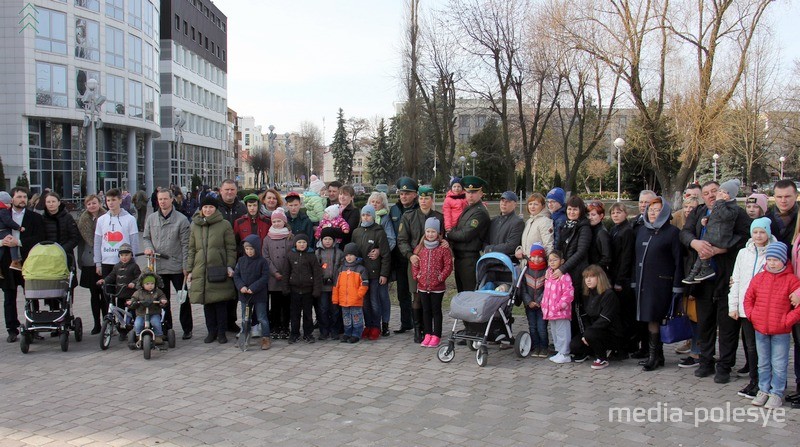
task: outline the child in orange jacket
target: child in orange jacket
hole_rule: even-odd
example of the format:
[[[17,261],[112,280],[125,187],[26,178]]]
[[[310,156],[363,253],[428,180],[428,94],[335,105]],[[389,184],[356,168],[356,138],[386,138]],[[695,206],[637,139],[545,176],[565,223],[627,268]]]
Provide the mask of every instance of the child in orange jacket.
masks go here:
[[[369,281],[367,271],[360,263],[358,246],[351,242],[346,245],[344,249],[345,259],[333,290],[332,304],[340,306],[345,331],[341,337],[341,342],[357,343],[360,339],[364,329],[363,300],[367,293]]]

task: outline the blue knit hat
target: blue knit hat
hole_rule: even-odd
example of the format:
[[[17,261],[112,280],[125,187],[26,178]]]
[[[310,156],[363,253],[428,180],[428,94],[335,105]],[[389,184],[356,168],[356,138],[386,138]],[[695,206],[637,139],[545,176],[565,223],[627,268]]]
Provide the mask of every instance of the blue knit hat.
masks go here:
[[[438,232],[440,231],[441,227],[440,221],[435,217],[431,217],[426,219],[425,224],[425,230],[429,229],[433,229]]]
[[[371,222],[367,223],[362,220],[360,224],[361,224],[362,227],[367,227],[372,225],[375,221],[376,212],[374,207],[372,205],[368,204],[361,208],[361,215],[367,214],[371,215],[372,219]]]
[[[566,195],[563,189],[559,187],[551,189],[548,193],[546,197],[547,200],[553,200],[559,203],[563,207],[566,201]]]
[[[771,243],[767,246],[766,254],[765,258],[775,258],[781,260],[785,264],[788,258],[787,251],[787,246],[783,242],[778,241]]]
[[[771,220],[766,217],[762,217],[753,220],[750,227],[751,236],[754,229],[759,228],[764,229],[768,235],[768,239],[771,238]]]

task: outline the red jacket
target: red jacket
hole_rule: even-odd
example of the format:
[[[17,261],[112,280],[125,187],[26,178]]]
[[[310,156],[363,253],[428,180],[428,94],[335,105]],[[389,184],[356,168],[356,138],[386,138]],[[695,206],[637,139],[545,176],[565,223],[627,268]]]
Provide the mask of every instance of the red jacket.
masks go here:
[[[234,223],[233,229],[237,240],[237,244],[244,240],[249,234],[257,234],[260,240],[263,240],[266,236],[268,231],[271,226],[271,220],[267,217],[260,214],[253,218],[248,214],[245,215],[237,219]]]
[[[765,269],[756,275],[752,279],[745,295],[744,304],[746,315],[758,332],[765,335],[774,335],[791,333],[793,325],[800,321],[800,306],[793,309],[790,300],[789,295],[800,288],[800,280],[794,275],[791,264],[787,263],[786,268],[779,273],[771,273]]]
[[[420,260],[416,266],[412,266],[412,276],[418,283],[418,291],[425,292],[443,292],[446,290],[445,281],[453,270],[452,254],[449,248],[444,248],[441,244],[437,247],[433,249],[424,248],[424,243],[421,243],[417,246],[422,248],[417,254]]]

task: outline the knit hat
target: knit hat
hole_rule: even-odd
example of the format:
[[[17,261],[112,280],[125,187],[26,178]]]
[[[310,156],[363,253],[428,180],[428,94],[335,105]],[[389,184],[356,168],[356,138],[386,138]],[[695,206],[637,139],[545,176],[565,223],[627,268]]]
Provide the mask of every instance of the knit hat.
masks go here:
[[[4,203],[5,205],[9,206],[11,202],[11,197],[9,193],[5,191],[0,191],[0,202]]]
[[[553,200],[559,203],[563,207],[565,204],[566,199],[566,195],[563,189],[559,187],[557,187],[550,190],[546,196],[546,200]]]
[[[430,229],[432,229],[438,232],[439,232],[441,228],[441,224],[439,220],[435,217],[430,217],[426,219],[425,224],[425,230]]]
[[[758,193],[754,193],[749,196],[746,200],[746,204],[756,203],[761,209],[763,213],[766,214],[768,207],[768,197],[764,194]]]
[[[279,220],[283,221],[284,222],[288,222],[288,220],[285,212],[282,207],[277,207],[272,213],[270,217],[272,221]]]
[[[359,253],[359,249],[356,243],[351,242],[351,243],[346,244],[344,248],[344,254],[346,255],[351,254],[356,256],[356,257],[360,256]]]
[[[778,259],[785,264],[787,260],[787,246],[783,242],[778,241],[770,243],[767,247],[766,254],[765,258],[774,258]]]
[[[293,241],[296,247],[296,243],[301,240],[306,242],[307,244],[309,241],[309,240],[308,236],[304,233],[299,233],[295,235],[294,234],[294,239]]]
[[[142,280],[142,285],[150,283],[156,284],[156,279],[154,275],[147,275]]]
[[[325,238],[326,237],[330,237],[335,240],[336,238],[336,233],[333,227],[326,227],[321,230],[320,236],[320,240]]]
[[[259,198],[258,195],[254,194],[249,194],[245,196],[242,201],[246,204],[253,201],[258,202],[259,202]]]
[[[335,204],[325,208],[324,212],[330,217],[328,218],[332,220],[336,218],[340,215],[340,208],[338,204]]]
[[[528,262],[528,267],[534,270],[541,270],[547,267],[546,259],[546,250],[542,245],[538,243],[534,243],[531,247],[530,254]],[[533,258],[538,256],[542,258],[542,262],[533,262]]]
[[[201,203],[201,207],[204,206],[210,205],[216,207],[214,208],[219,208],[219,203],[217,199],[210,194],[207,194],[203,199]]]
[[[322,181],[318,179],[316,175],[312,175],[310,178],[309,188],[308,186],[309,191],[319,194],[324,187],[325,187],[325,183]]]
[[[374,222],[376,214],[376,211],[373,205],[368,204],[361,208],[361,215],[366,214],[367,214],[371,215],[373,222]]]
[[[463,188],[463,186],[462,179],[459,177],[453,177],[451,180],[450,185],[451,187],[455,184],[457,183],[462,185]]]
[[[771,238],[771,220],[766,217],[762,217],[753,220],[750,227],[750,232],[752,236],[753,229],[760,228],[765,230],[769,238]]]
[[[720,189],[726,191],[731,198],[731,199],[735,199],[738,193],[741,184],[738,179],[732,179],[725,182],[720,185]]]

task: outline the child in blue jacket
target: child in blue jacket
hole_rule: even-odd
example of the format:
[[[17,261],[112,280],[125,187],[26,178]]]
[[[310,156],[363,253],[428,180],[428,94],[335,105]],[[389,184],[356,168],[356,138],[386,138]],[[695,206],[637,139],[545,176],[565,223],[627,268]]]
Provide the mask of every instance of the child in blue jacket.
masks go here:
[[[271,347],[269,322],[267,315],[268,283],[270,275],[268,262],[261,255],[261,241],[257,234],[250,234],[243,241],[244,256],[240,257],[234,271],[234,282],[238,292],[239,300],[241,304],[242,320],[246,319],[246,310],[249,302],[254,308],[255,313],[261,327],[261,349],[266,350]],[[246,338],[244,333],[240,333],[239,343],[245,343]]]

